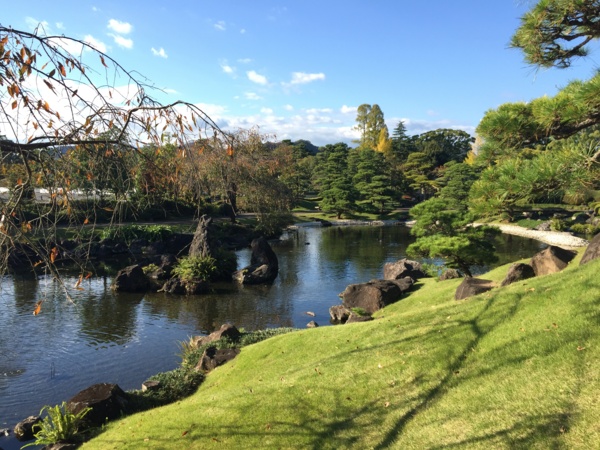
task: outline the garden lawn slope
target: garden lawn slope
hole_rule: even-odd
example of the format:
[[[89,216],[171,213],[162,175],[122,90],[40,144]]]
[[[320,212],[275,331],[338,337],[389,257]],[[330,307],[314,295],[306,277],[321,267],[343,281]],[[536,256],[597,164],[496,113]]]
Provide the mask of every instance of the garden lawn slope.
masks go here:
[[[426,279],[412,295],[380,312],[377,320],[371,322],[304,330],[272,338],[243,349],[237,359],[211,373],[196,394],[182,401],[112,422],[100,436],[86,444],[83,449],[200,449],[221,448],[244,449],[286,449],[397,448],[401,449],[496,448],[560,448],[579,449],[599,448],[600,431],[600,259],[579,268],[579,257],[562,273],[529,280],[462,301],[452,299],[460,280],[440,282]],[[484,275],[499,282],[506,273],[508,265]]]

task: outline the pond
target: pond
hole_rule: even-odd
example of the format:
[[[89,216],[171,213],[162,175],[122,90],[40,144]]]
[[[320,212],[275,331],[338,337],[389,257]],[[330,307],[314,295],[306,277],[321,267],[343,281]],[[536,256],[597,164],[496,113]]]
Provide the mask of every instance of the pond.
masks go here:
[[[15,423],[32,414],[37,414],[42,406],[58,404],[92,384],[100,382],[118,383],[124,390],[139,389],[142,382],[155,373],[174,369],[179,361],[179,343],[194,335],[209,333],[228,321],[249,331],[273,327],[304,327],[313,319],[321,326],[329,325],[329,307],[340,303],[338,295],[347,285],[382,277],[384,263],[402,259],[412,239],[407,228],[401,226],[387,227],[359,227],[303,227],[286,233],[272,246],[279,259],[280,274],[271,286],[239,286],[227,283],[215,285],[212,294],[195,297],[178,297],[160,293],[141,295],[114,293],[110,290],[111,279],[107,277],[92,278],[81,283],[81,290],[75,288],[77,278],[66,278],[65,282],[74,301],[69,303],[59,285],[47,278],[2,278],[0,285],[0,312],[2,319],[0,330],[0,428],[13,428]],[[500,264],[531,256],[546,246],[534,240],[505,235],[498,239]],[[5,450],[20,448],[21,444],[12,439],[0,437],[0,446]],[[247,265],[250,258],[249,249],[237,252],[239,268]],[[40,314],[35,317],[32,313],[38,300],[44,300]]]

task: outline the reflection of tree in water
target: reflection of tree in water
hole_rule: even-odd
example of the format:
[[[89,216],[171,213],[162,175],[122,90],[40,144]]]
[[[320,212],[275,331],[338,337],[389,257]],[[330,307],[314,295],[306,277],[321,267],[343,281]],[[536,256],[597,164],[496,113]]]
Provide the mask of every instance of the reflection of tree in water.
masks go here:
[[[81,328],[79,332],[88,340],[91,345],[113,343],[119,345],[129,342],[136,333],[136,326],[137,308],[143,298],[143,294],[116,293],[111,290],[107,278],[103,278],[100,285],[94,284],[94,288],[87,292],[84,299],[78,302],[78,310],[81,321]]]
[[[172,320],[183,322],[193,321],[198,332],[208,333],[217,329],[224,323],[231,323],[248,331],[276,327],[285,327],[292,326],[292,305],[293,299],[273,294],[276,287],[271,285],[249,286],[238,286],[232,283],[220,283],[213,285],[213,292],[205,295],[193,296],[178,296],[163,294],[148,294],[145,299],[145,305],[151,315],[166,316]]]
[[[410,236],[408,228],[400,226],[386,227],[369,226],[365,227],[333,227],[323,231],[321,242],[320,253],[331,262],[338,263],[340,269],[345,267],[347,272],[353,273],[357,270],[362,271],[381,266],[389,259],[390,253],[399,259],[405,255],[405,249],[414,239]],[[347,267],[349,265],[355,267]]]

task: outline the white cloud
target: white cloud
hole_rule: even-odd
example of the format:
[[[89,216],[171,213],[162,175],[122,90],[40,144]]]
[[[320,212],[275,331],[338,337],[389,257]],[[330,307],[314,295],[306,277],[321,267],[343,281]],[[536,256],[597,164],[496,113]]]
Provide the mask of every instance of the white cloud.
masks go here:
[[[240,28],[240,34],[245,34],[246,32],[246,30],[242,28],[241,30]]]
[[[163,89],[164,92],[168,94],[177,94],[178,92],[177,90],[169,88],[167,88]]]
[[[244,64],[248,64],[252,62],[252,59],[250,58],[241,58],[236,61],[239,63]]]
[[[56,22],[55,24],[56,28],[60,30],[64,30],[65,28],[63,23],[61,22]]]
[[[220,31],[226,31],[226,25],[225,21],[219,21],[214,24],[214,28]]]
[[[264,107],[266,108],[261,108],[260,112],[263,114],[269,115],[273,114],[273,109]]]
[[[293,111],[294,109],[295,108],[291,105],[287,104],[288,105],[284,105],[284,109],[287,111]]]
[[[95,12],[101,11],[98,9],[100,8],[95,7],[97,6],[92,6],[92,11]]]
[[[328,114],[333,112],[334,111],[330,108],[308,108],[310,109],[306,109],[306,113],[309,114]]]
[[[291,84],[304,84],[319,80],[325,80],[325,73],[311,73],[297,72],[293,72],[292,77]]]
[[[265,85],[269,83],[268,82],[267,78],[263,75],[261,75],[256,72],[252,70],[247,72],[247,76],[249,80],[253,82],[261,85]]]
[[[124,48],[131,49],[133,46],[133,40],[119,35],[109,34],[117,45]]]
[[[152,46],[151,50],[154,56],[158,56],[166,59],[168,56],[165,51],[164,48],[160,47],[160,49],[158,50],[153,47]]]
[[[230,74],[234,74],[235,70],[236,69],[232,66],[228,64],[227,60],[224,60],[220,62],[220,66],[224,73]]]
[[[133,26],[130,23],[126,22],[122,22],[115,19],[110,19],[107,26],[109,29],[119,34],[128,34],[133,30]]]
[[[253,92],[246,92],[245,94],[244,92],[244,97],[249,100],[259,100],[263,97],[261,97],[257,94]]]
[[[90,45],[97,50],[103,53],[107,53],[107,46],[101,41],[95,38],[91,35],[86,35],[83,40],[88,44]]]
[[[357,107],[356,107],[344,105],[340,108],[340,112],[343,114],[355,113],[357,111]]]

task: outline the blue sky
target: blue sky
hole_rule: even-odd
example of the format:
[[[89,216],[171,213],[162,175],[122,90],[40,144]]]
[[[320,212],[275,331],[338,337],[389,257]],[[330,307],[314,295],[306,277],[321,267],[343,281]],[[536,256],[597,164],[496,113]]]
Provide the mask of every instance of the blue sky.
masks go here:
[[[473,133],[486,110],[507,102],[526,101],[544,95],[553,95],[570,80],[591,78],[597,65],[597,51],[567,70],[537,70],[525,65],[521,52],[507,47],[521,15],[534,3],[523,0],[342,0],[233,0],[207,1],[175,0],[169,1],[47,1],[29,0],[25,2],[4,2],[1,21],[2,25],[30,31],[41,22],[48,34],[62,34],[91,42],[121,63],[126,69],[138,71],[165,92],[154,95],[165,103],[181,99],[200,105],[224,129],[258,127],[262,133],[273,135],[277,139],[307,139],[318,145],[352,140],[356,135],[354,129],[357,106],[364,103],[380,105],[390,131],[403,119],[410,135],[438,128],[457,128]]]

